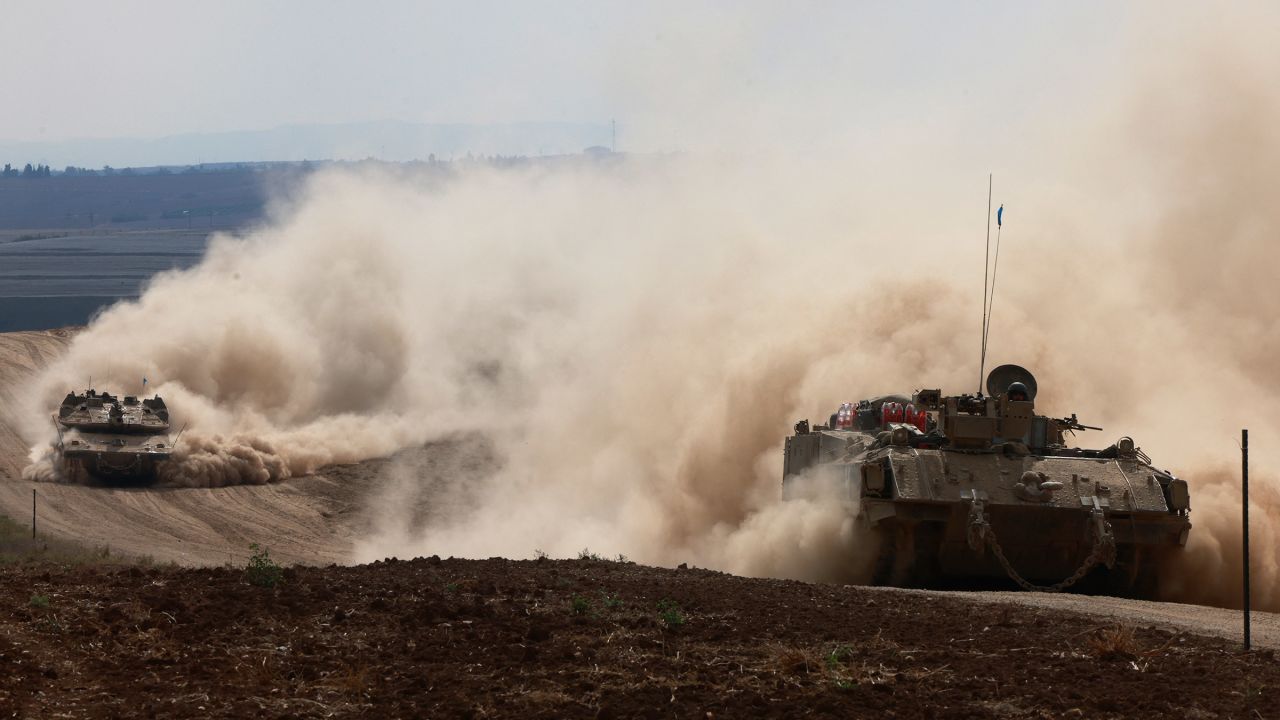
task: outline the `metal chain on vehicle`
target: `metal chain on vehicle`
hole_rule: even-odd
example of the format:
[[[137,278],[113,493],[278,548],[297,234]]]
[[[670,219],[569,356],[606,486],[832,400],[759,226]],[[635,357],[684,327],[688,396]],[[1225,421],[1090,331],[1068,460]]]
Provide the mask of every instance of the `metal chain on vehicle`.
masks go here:
[[[141,456],[133,455],[131,459],[125,460],[123,464],[113,464],[105,458],[100,458],[99,461],[102,465],[116,472],[133,472],[140,468],[141,462]]]
[[[971,547],[976,548],[977,543],[983,542],[992,549],[994,555],[1009,577],[1025,590],[1052,593],[1060,592],[1072,586],[1085,576],[1091,569],[1100,563],[1104,563],[1109,568],[1115,565],[1116,547],[1109,523],[1096,511],[1091,514],[1093,521],[1093,547],[1089,555],[1075,572],[1064,580],[1050,586],[1039,586],[1027,580],[1012,567],[996,537],[994,530],[986,519],[980,503],[975,503],[971,509],[968,536]]]

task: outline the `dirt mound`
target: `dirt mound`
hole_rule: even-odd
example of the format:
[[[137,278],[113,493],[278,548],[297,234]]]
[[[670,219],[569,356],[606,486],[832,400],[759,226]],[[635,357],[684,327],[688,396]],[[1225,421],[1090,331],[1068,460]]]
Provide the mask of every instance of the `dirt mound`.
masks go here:
[[[1250,717],[1280,706],[1280,668],[1270,650],[1244,655],[1223,641],[1176,633],[1163,626],[1124,626],[1069,612],[1009,605],[978,605],[961,598],[735,577],[707,571],[659,569],[608,561],[467,561],[430,558],[351,567],[289,568],[274,588],[249,585],[241,568],[188,569],[5,567],[0,579],[0,715],[83,717],[334,717],[625,717],[808,716],[932,718],[947,717]]]

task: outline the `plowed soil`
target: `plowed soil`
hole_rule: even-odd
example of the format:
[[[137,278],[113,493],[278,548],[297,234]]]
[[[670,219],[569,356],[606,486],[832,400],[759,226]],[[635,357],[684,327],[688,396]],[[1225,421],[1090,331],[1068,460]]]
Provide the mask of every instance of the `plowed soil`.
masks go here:
[[[977,604],[963,598],[735,577],[702,570],[666,570],[608,561],[472,561],[429,558],[352,567],[291,567],[274,588],[250,585],[242,568],[179,569],[12,566],[0,568],[0,715],[20,717],[858,717],[939,718],[1276,717],[1280,712],[1280,667],[1271,650],[1243,654],[1232,644],[1151,625],[1123,626],[1067,611],[1003,604]]]

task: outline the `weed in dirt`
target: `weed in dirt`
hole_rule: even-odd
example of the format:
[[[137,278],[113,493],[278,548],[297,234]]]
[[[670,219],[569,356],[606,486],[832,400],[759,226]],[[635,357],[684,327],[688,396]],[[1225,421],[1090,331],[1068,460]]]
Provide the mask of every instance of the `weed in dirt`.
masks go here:
[[[39,624],[43,629],[51,633],[58,634],[64,633],[66,629],[56,613],[50,612],[44,615]]]
[[[549,557],[548,553],[540,549],[535,549],[534,554],[536,560],[543,561],[548,559]]]
[[[611,594],[602,591],[600,592],[602,604],[603,604],[605,608],[612,610],[622,609],[623,605],[623,602],[617,593]]]
[[[834,669],[841,665],[853,655],[852,649],[847,646],[842,645],[835,648],[826,656],[825,660],[826,664],[829,669]]]
[[[591,604],[587,599],[581,596],[576,595],[571,598],[570,606],[572,614],[577,615],[583,615],[589,613],[591,609]]]
[[[46,609],[50,607],[50,597],[43,595],[31,595],[29,603],[30,607],[41,609]]]
[[[589,548],[584,548],[578,555],[578,560],[599,561],[603,558],[598,554],[590,552]]]
[[[658,607],[659,617],[667,629],[674,630],[685,624],[685,618],[681,612],[679,605],[673,601],[668,599],[659,600]]]
[[[631,564],[630,559],[624,554],[619,553],[615,559],[615,563],[616,562],[623,564]]]
[[[857,661],[857,653],[848,645],[839,645],[823,656],[823,661],[826,666],[826,674],[832,686],[839,690],[846,691],[865,686],[892,686],[903,675],[881,664],[873,665],[864,661]],[[905,673],[909,677],[925,678],[935,674],[940,670],[918,669]]]
[[[252,552],[245,570],[245,577],[250,584],[260,587],[273,588],[283,580],[283,568],[270,559],[267,549],[260,547],[256,542],[249,546]]]
[[[452,582],[445,584],[444,589],[446,592],[451,594],[456,593],[459,589],[459,584],[455,582]]]
[[[1087,641],[1090,654],[1099,659],[1104,660],[1114,659],[1133,660],[1141,655],[1142,649],[1136,639],[1133,626],[1125,625],[1117,625],[1100,629],[1090,635]]]

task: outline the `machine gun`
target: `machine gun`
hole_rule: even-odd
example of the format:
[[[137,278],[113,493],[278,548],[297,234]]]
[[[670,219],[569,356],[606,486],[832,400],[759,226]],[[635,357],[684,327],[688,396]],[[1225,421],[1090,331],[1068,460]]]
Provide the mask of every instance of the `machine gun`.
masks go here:
[[[1068,417],[1059,419],[1055,418],[1051,420],[1061,429],[1073,431],[1080,430],[1096,430],[1100,431],[1104,428],[1093,426],[1084,425],[1079,422],[1075,413]]]

